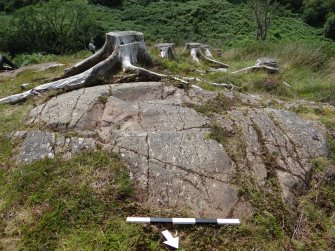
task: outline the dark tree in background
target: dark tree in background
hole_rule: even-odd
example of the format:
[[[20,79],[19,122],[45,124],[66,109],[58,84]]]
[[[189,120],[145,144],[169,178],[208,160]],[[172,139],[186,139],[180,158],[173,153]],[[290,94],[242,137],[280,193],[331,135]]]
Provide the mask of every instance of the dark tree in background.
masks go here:
[[[333,14],[329,16],[325,24],[325,36],[328,38],[332,38],[330,39],[335,40],[335,13],[333,13]]]
[[[0,0],[0,11],[2,11],[11,12],[15,10],[29,5],[34,4],[41,2],[46,2],[49,0]]]
[[[320,27],[322,27],[326,21],[328,17],[329,16],[333,13],[335,13],[335,0],[304,0],[304,9],[303,14],[305,21],[309,24],[313,26]]]
[[[247,2],[253,14],[254,18],[256,22],[257,30],[256,36],[257,40],[266,40],[267,38],[268,31],[272,21],[273,15],[273,14],[278,6],[278,2],[274,0],[251,0]]]
[[[88,42],[91,38],[104,33],[100,27],[87,4],[82,1],[73,1],[52,0],[43,4],[32,5],[21,9],[15,12],[15,18],[14,23],[16,28],[16,32],[12,36],[11,40],[15,41],[8,49],[17,52],[32,52],[36,51],[49,53],[62,54],[69,51],[77,51],[87,48]]]

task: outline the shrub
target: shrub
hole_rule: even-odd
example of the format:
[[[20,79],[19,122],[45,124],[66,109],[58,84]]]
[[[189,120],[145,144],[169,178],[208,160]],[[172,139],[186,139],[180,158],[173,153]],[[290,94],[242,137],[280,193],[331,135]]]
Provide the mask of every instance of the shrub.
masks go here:
[[[87,4],[80,1],[73,1],[53,0],[48,3],[25,7],[15,12],[15,24],[17,31],[13,38],[15,43],[11,49],[15,52],[25,52],[42,51],[50,53],[62,54],[68,51],[75,51],[86,48],[86,44],[92,37],[98,33],[101,33],[101,29]]]
[[[123,1],[121,0],[89,0],[88,3],[93,4],[98,4],[106,6],[111,6],[109,7],[121,5]]]
[[[325,24],[325,36],[328,38],[332,38],[330,39],[335,40],[335,13],[333,14],[327,18],[327,20]]]
[[[303,15],[306,22],[311,25],[321,27],[324,23],[328,14],[335,11],[335,0],[304,0],[304,10]]]
[[[34,53],[30,55],[28,54],[23,54],[16,56],[13,60],[14,63],[19,66],[25,66],[30,64],[34,64],[51,61],[56,60],[56,56],[54,55],[44,55],[40,53]]]

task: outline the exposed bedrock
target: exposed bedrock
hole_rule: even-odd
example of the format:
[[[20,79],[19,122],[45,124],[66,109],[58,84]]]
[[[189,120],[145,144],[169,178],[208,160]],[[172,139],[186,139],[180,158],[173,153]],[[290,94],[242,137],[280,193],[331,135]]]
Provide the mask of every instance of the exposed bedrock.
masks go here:
[[[295,199],[308,187],[310,175],[313,167],[312,160],[317,157],[327,155],[327,144],[321,131],[311,123],[301,119],[293,113],[282,110],[259,108],[236,107],[222,114],[209,118],[184,104],[197,103],[216,97],[214,93],[193,89],[187,91],[158,82],[146,82],[92,87],[74,91],[57,96],[32,110],[28,119],[28,124],[40,124],[61,134],[68,131],[75,131],[82,135],[78,137],[92,140],[86,144],[93,148],[96,144],[120,154],[129,167],[130,173],[138,188],[137,196],[140,201],[155,207],[168,208],[187,209],[196,216],[209,217],[239,217],[246,216],[252,212],[252,207],[246,198],[240,197],[238,177],[245,175],[252,176],[256,179],[259,185],[263,186],[270,173],[277,178],[283,193],[283,200],[294,208]],[[209,137],[213,121],[227,132],[227,145],[223,145]],[[227,93],[226,98],[239,99],[240,103],[257,102],[250,96]],[[57,141],[50,136],[42,142],[50,140],[52,146]],[[242,153],[239,157],[234,152],[234,147],[239,149]],[[20,155],[26,152],[23,143]],[[54,157],[45,153],[42,157]],[[30,139],[27,133],[24,142]]]

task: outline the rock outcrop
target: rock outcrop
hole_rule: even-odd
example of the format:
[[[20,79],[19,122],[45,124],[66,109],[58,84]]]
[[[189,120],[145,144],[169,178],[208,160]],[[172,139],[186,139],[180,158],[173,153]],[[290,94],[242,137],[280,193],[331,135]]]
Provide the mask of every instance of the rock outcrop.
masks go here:
[[[320,156],[327,155],[327,143],[321,131],[313,124],[300,118],[292,112],[256,106],[259,102],[251,96],[233,93],[224,94],[227,99],[240,105],[233,105],[226,111],[209,117],[195,111],[192,107],[215,98],[216,94],[196,88],[187,91],[158,82],[146,82],[99,86],[77,90],[54,97],[44,104],[32,109],[27,123],[43,125],[52,132],[37,131],[17,134],[24,139],[21,151],[17,157],[18,161],[27,162],[46,157],[53,157],[56,153],[66,156],[82,149],[94,149],[98,146],[120,154],[129,167],[131,176],[137,184],[139,200],[154,207],[188,209],[194,216],[209,217],[243,217],[252,211],[252,206],[239,192],[238,178],[244,175],[252,176],[261,187],[271,175],[276,177],[283,193],[283,199],[289,206],[294,207],[295,199],[307,188],[313,166],[311,161]],[[226,132],[227,136],[223,144],[211,139],[210,134],[213,123]],[[67,132],[76,132],[79,137],[67,137]],[[244,105],[252,103],[254,108]]]

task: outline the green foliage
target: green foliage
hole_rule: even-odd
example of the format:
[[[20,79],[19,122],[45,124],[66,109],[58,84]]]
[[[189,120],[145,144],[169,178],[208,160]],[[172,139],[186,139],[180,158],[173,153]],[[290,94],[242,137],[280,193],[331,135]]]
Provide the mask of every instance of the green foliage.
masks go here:
[[[129,178],[128,172],[117,155],[100,152],[83,153],[76,156],[70,161],[63,161],[59,159],[38,161],[32,164],[20,167],[12,172],[7,172],[3,178],[6,182],[0,194],[1,201],[6,202],[1,210],[0,219],[15,208],[24,210],[37,209],[28,219],[22,221],[20,225],[14,226],[20,234],[21,243],[16,245],[32,250],[40,250],[60,248],[73,248],[78,247],[83,248],[82,244],[85,243],[86,248],[100,247],[102,249],[115,250],[132,248],[136,250],[136,246],[141,244],[137,237],[141,234],[141,227],[125,225],[124,220],[127,215],[127,203],[132,200],[133,186]],[[14,238],[16,233],[4,232],[4,227],[0,231],[0,236],[4,237],[12,234]],[[150,241],[143,235],[143,241],[147,241],[150,247]],[[34,224],[30,224],[28,220],[33,220]]]
[[[249,6],[251,12],[253,13],[256,24],[257,30],[257,34],[256,36],[257,40],[263,40],[263,41],[267,39],[269,29],[272,22],[273,16],[275,11],[278,7],[278,2],[275,0],[249,0],[247,5]]]
[[[287,6],[294,11],[298,12],[302,10],[301,9],[303,5],[303,0],[277,0],[279,3],[285,6]]]
[[[328,17],[326,22],[325,25],[325,36],[328,38],[332,38],[330,39],[335,40],[335,13],[334,13]]]
[[[300,204],[297,212],[299,212],[295,226],[295,233],[292,237],[293,242],[299,249],[297,250],[331,250],[335,248],[334,244],[335,228],[334,230],[335,192],[334,188],[335,182],[335,168],[325,161],[318,162],[316,167],[317,172],[314,173],[311,182],[311,188],[309,192],[300,198]],[[321,168],[317,165],[322,165],[322,168]]]
[[[271,238],[275,238],[282,239],[284,236],[284,232],[282,227],[277,220],[275,216],[270,213],[266,211],[262,212],[262,213],[255,216],[255,223],[260,226],[259,230],[264,237]]]
[[[51,54],[49,55],[44,55],[40,53],[36,53],[28,54],[24,53],[17,56],[13,59],[13,62],[17,65],[23,67],[21,66],[26,66],[30,64],[36,64],[40,63],[53,61],[56,60],[56,56]]]
[[[41,2],[47,1],[49,0],[0,0],[0,11],[4,11],[9,12],[13,11],[16,9],[22,8],[22,7]]]
[[[213,99],[212,99],[205,103],[204,104],[195,106],[194,108],[196,111],[207,115],[210,116],[214,113],[221,113],[228,110],[233,109],[231,108],[237,104],[238,103],[231,98],[224,95],[226,94],[222,93],[218,93],[218,95]]]
[[[269,93],[276,96],[288,97],[292,96],[291,88],[285,85],[283,80],[280,75],[275,75],[273,76],[267,76],[263,79],[255,81],[252,85],[245,85],[244,87],[248,89],[248,87],[254,90],[256,89],[257,90],[263,92]]]
[[[111,6],[109,7],[117,6],[122,4],[123,0],[88,0],[88,3],[93,4],[98,4],[106,6]]]
[[[32,5],[21,9],[15,12],[13,24],[16,30],[8,31],[6,48],[2,48],[13,53],[23,52],[44,51],[44,52],[61,54],[68,51],[73,50],[85,49],[89,39],[102,32],[100,28],[87,4],[80,1],[73,1],[53,0],[44,4]]]
[[[213,139],[219,143],[223,145],[225,145],[227,140],[227,137],[229,137],[229,133],[223,128],[217,125],[218,124],[213,124],[211,127],[211,132],[210,130],[209,138]]]
[[[145,33],[147,42],[174,42],[178,44],[193,41],[208,43],[214,46],[248,46],[255,38],[255,26],[251,20],[252,14],[246,4],[233,4],[226,1],[217,0],[209,1],[202,0],[188,1],[134,1],[130,0],[124,1],[121,8],[109,8],[99,5],[89,5],[83,0],[61,2],[54,0],[49,3],[32,5],[15,12],[15,20],[8,15],[0,15],[0,21],[5,23],[0,28],[0,34],[2,38],[0,42],[0,51],[10,52],[14,54],[22,52],[43,51],[49,53],[60,53],[68,51],[74,51],[86,48],[87,44],[91,37],[95,36],[98,48],[102,45],[104,38],[103,33],[114,30],[137,30]],[[267,37],[268,41],[301,41],[317,43],[324,43],[323,30],[314,28],[304,24],[299,16],[279,6],[273,20]],[[64,22],[57,21],[64,29],[56,29],[46,20],[61,20],[66,15]],[[79,27],[74,26],[73,22],[78,23]],[[56,13],[52,9],[59,9]]]
[[[306,22],[311,25],[322,27],[325,22],[329,14],[335,12],[335,0],[304,0],[304,10],[303,15]]]
[[[5,167],[5,164],[11,156],[12,150],[12,146],[11,141],[10,139],[6,137],[1,134],[0,135],[0,170]],[[0,185],[2,185],[1,183],[0,181]],[[1,177],[0,179],[1,181]]]
[[[329,136],[328,135],[327,141],[329,145],[330,155],[331,159],[333,164],[335,165],[335,139],[333,137]]]

